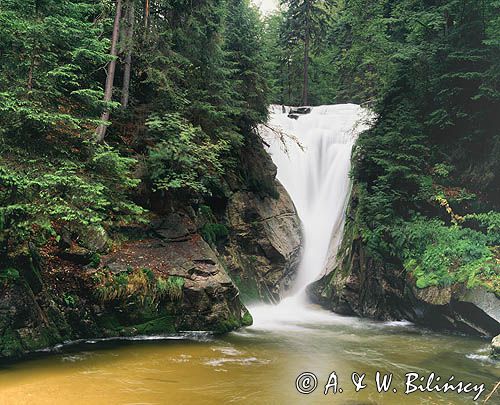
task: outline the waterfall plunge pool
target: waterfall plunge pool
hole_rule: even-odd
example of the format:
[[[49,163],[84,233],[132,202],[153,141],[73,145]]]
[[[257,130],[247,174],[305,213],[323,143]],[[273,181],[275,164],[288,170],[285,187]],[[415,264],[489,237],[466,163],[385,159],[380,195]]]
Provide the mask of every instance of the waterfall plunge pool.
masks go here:
[[[265,323],[270,308],[259,307],[251,309],[256,318],[256,325],[222,337],[194,336],[188,339],[84,343],[50,355],[0,366],[0,404],[223,404],[227,403],[258,404],[470,404],[475,393],[464,394],[416,392],[406,396],[404,392],[405,373],[416,372],[423,376],[434,372],[446,381],[453,374],[454,380],[485,384],[486,390],[479,400],[483,400],[500,378],[500,365],[488,359],[489,344],[486,340],[461,336],[439,334],[418,328],[405,322],[382,323],[340,316],[312,307],[303,307],[294,319],[284,313],[274,324]],[[299,394],[294,386],[297,376],[307,370],[318,377],[318,388],[310,395]],[[391,389],[396,388],[398,392],[377,393],[374,377],[377,371],[394,374]],[[323,395],[323,389],[332,370],[336,372],[343,393]],[[356,393],[350,377],[353,372],[366,373],[366,388]]]

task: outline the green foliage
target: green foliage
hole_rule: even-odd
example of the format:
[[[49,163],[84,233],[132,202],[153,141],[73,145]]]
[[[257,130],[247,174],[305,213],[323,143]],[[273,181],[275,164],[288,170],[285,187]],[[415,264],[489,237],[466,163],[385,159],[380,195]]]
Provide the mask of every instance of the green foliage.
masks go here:
[[[499,279],[500,275],[500,266],[497,262],[492,251],[489,247],[487,236],[479,232],[457,226],[447,226],[439,220],[428,220],[420,218],[410,222],[404,223],[400,233],[406,236],[400,255],[404,263],[405,268],[416,276],[418,288],[423,288],[433,285],[445,286],[460,282],[466,283],[469,288],[480,284],[485,285],[498,293],[500,289]]]
[[[454,168],[449,165],[442,163],[436,163],[433,168],[433,171],[435,175],[443,178],[447,178],[449,176],[450,172],[450,171]]]
[[[60,230],[95,224],[116,230],[127,223],[141,221],[144,210],[133,202],[152,203],[149,197],[152,188],[162,197],[172,193],[175,199],[185,200],[222,192],[225,175],[236,175],[245,137],[267,116],[267,89],[260,36],[261,23],[256,10],[245,0],[209,0],[196,5],[170,0],[159,0],[151,7],[147,25],[138,6],[133,16],[135,30],[131,38],[120,39],[113,94],[124,88],[124,50],[132,49],[130,100],[128,110],[118,111],[119,102],[102,102],[110,42],[115,9],[113,2],[96,2],[88,0],[57,0],[40,2],[5,0],[0,7],[0,121],[4,124],[0,130],[0,252],[11,257],[27,254],[30,242],[39,248],[51,240],[61,242]],[[95,129],[105,108],[112,113],[106,143],[95,144]],[[128,26],[123,17],[120,23]]]
[[[498,136],[500,99],[493,88],[498,85],[498,61],[499,43],[492,38],[500,32],[497,15],[499,4],[494,0],[482,2],[447,0],[428,2],[378,0],[370,3],[354,0],[340,6],[336,42],[345,41],[336,67],[342,81],[345,76],[353,85],[338,84],[337,97],[355,100],[373,96],[377,119],[374,126],[359,137],[354,154],[353,175],[358,199],[356,224],[370,255],[397,267],[402,265],[416,276],[418,287],[464,283],[470,286],[481,284],[497,292],[499,276],[498,251],[499,176],[498,155],[500,145]]]
[[[63,301],[66,306],[71,307],[75,307],[77,303],[77,298],[74,296],[68,293],[65,293],[63,296]]]
[[[202,236],[204,240],[213,245],[216,245],[220,241],[224,239],[228,236],[229,232],[227,227],[223,224],[217,223],[208,223],[202,226],[200,231]]]
[[[103,3],[79,1],[24,2],[9,0],[2,3],[0,11],[0,51],[2,58],[0,69],[0,119],[4,124],[0,130],[0,205],[2,253],[12,257],[27,254],[29,241],[40,247],[51,237],[59,240],[58,230],[67,225],[111,224],[135,219],[144,211],[128,199],[128,193],[139,183],[130,173],[137,160],[122,155],[117,149],[107,145],[95,145],[92,141],[100,107],[101,79],[96,73],[108,59],[108,41],[102,38],[108,19],[94,18],[106,11]]]
[[[213,143],[200,127],[195,128],[176,114],[160,116],[153,115],[146,123],[150,133],[159,142],[150,150],[148,160],[149,174],[156,190],[183,190],[198,193],[209,193],[214,184],[219,180],[219,176],[223,173],[223,169],[220,156],[227,148],[227,144],[221,140],[217,143]]]
[[[143,210],[125,198],[126,192],[137,183],[129,177],[129,167],[132,161],[106,149],[107,163],[101,167],[97,167],[101,158],[98,152],[102,149],[97,147],[97,153],[92,157],[97,157],[97,161],[78,162],[63,159],[57,163],[41,159],[31,159],[28,165],[19,167],[13,160],[0,164],[0,182],[7,186],[0,190],[0,212],[3,219],[4,242],[10,245],[9,254],[13,256],[26,252],[27,247],[26,243],[30,240],[43,244],[49,237],[57,235],[57,230],[62,224],[83,225],[111,222],[120,219],[130,220],[141,214]]]
[[[182,277],[176,276],[169,276],[166,280],[162,277],[157,278],[157,286],[158,294],[163,297],[167,297],[173,301],[177,301],[181,300],[183,293],[183,288],[186,280]]]
[[[20,278],[20,274],[18,270],[13,268],[7,268],[0,270],[0,284],[7,285],[15,282],[19,280]]]
[[[149,302],[156,303],[166,297],[173,301],[181,300],[184,281],[183,277],[170,276],[166,279],[161,276],[156,276],[154,272],[150,269],[130,269],[130,271],[117,274],[116,275],[110,272],[100,271],[94,275],[95,291],[95,295],[98,300],[105,303],[117,300],[127,301],[128,300],[135,300],[143,305]]]
[[[266,77],[265,64],[265,55],[263,51],[262,38],[263,24],[260,19],[259,13],[255,7],[250,6],[249,0],[233,0],[228,2],[228,12],[226,20],[227,27],[225,49],[228,54],[230,71],[230,79],[239,99],[232,107],[233,120],[244,133],[251,131],[257,124],[265,121],[268,113],[267,109],[269,93]],[[238,109],[234,110],[236,105]]]
[[[486,213],[475,213],[466,215],[464,219],[474,221],[478,223],[482,229],[486,232],[488,239],[489,244],[499,246],[500,244],[500,212],[491,211]]]

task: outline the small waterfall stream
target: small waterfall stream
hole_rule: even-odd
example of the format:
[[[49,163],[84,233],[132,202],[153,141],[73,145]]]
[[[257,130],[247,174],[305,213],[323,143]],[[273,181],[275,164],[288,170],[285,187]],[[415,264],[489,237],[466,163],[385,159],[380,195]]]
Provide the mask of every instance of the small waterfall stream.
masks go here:
[[[287,323],[297,320],[309,319],[324,315],[308,309],[305,294],[306,287],[323,275],[328,257],[335,257],[341,241],[345,219],[345,212],[351,185],[349,177],[351,151],[358,134],[367,128],[370,115],[369,111],[357,105],[350,104],[313,107],[309,114],[299,115],[297,119],[289,118],[289,107],[272,106],[269,123],[270,127],[283,133],[283,137],[270,130],[264,132],[263,136],[269,145],[268,150],[278,170],[277,177],[290,194],[302,223],[303,233],[303,250],[295,285],[289,296],[276,306],[260,306],[251,309],[256,327],[276,325],[280,321]]]

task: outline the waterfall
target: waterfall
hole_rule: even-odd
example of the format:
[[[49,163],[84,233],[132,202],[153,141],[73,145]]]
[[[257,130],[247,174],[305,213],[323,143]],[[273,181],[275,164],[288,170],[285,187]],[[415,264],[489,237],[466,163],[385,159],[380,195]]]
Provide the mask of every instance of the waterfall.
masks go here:
[[[370,115],[369,111],[357,105],[351,104],[341,104],[315,107],[307,114],[298,114],[293,118],[289,118],[289,107],[271,106],[268,128],[261,132],[273,161],[277,167],[277,177],[288,192],[296,207],[303,228],[303,244],[302,255],[294,288],[290,292],[290,296],[273,308],[261,306],[253,309],[255,324],[274,323],[275,318],[290,320],[296,319],[301,311],[306,310],[305,288],[324,274],[327,259],[336,257],[341,240],[351,185],[349,177],[351,150],[358,134],[367,128]]]

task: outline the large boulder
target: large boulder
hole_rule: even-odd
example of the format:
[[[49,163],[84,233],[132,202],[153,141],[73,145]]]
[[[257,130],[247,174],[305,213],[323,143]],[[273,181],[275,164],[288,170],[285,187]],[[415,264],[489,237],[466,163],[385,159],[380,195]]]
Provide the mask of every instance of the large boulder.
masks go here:
[[[220,333],[229,331],[248,323],[248,312],[241,302],[238,290],[225,270],[216,254],[195,230],[195,226],[186,215],[179,213],[173,213],[166,217],[163,225],[169,228],[160,228],[155,231],[161,237],[153,239],[130,242],[125,244],[117,251],[103,258],[101,264],[102,269],[110,268],[114,272],[118,269],[137,269],[146,268],[150,270],[157,276],[166,279],[173,277],[182,279],[182,298],[175,306],[172,311],[174,330],[202,330]]]
[[[272,301],[280,299],[285,291],[293,282],[299,261],[301,242],[301,234],[300,223],[294,206],[288,194],[281,184],[276,181],[277,199],[269,196],[262,197],[252,192],[246,191],[238,191],[230,198],[227,213],[230,230],[230,242],[225,254],[225,258],[230,274],[240,287],[247,300],[263,299]]]

